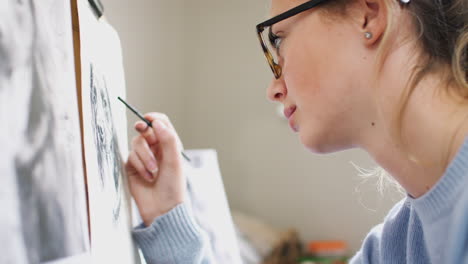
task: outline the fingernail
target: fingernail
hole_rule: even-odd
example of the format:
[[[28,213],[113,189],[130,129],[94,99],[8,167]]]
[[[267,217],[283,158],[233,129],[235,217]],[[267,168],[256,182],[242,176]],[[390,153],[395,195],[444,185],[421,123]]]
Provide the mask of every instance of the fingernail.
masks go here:
[[[146,174],[146,178],[150,181],[151,181],[155,178],[154,177],[151,173],[147,172]]]
[[[147,129],[148,125],[147,127],[146,123],[141,123],[140,121],[135,124],[135,129],[139,132],[143,132]]]
[[[158,170],[157,166],[155,162],[151,161],[152,162],[149,162],[148,166],[148,170],[153,173],[156,169],[156,171]]]

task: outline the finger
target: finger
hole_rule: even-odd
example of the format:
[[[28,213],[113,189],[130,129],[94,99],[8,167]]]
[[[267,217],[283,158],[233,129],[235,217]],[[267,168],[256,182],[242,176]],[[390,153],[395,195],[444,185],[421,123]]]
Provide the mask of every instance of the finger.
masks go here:
[[[146,131],[148,127],[148,126],[145,122],[141,121],[137,121],[134,126],[135,130],[140,133],[142,133]]]
[[[157,162],[154,154],[147,142],[143,137],[140,136],[135,138],[132,145],[134,150],[139,158],[143,163],[147,171],[151,172],[152,175],[156,175],[156,174],[158,170]]]
[[[155,112],[145,113],[144,118],[145,118],[152,123],[152,126],[154,126],[154,122],[158,120],[162,121],[166,126],[175,132],[177,140],[182,150],[182,145],[176,131],[169,118],[166,114]],[[157,142],[157,135],[149,133],[149,131],[145,131],[145,137],[148,137],[150,143],[151,141],[150,145],[158,143]]]
[[[153,181],[153,175],[149,172],[146,169],[143,163],[139,158],[135,151],[131,151],[126,165],[127,169],[134,169],[138,174],[140,176],[145,179],[149,181]]]
[[[156,120],[161,120],[166,126],[175,131],[175,129],[171,122],[169,118],[166,114],[154,112],[151,112],[144,115],[144,117],[150,121],[152,123]]]
[[[159,142],[159,149],[164,163],[169,165],[176,166],[180,163],[180,155],[181,157],[180,151],[178,147],[178,139],[175,131],[169,128],[160,120],[156,120],[153,125],[154,130],[157,135]]]
[[[144,137],[150,146],[156,144],[157,144],[158,141],[153,129],[146,124],[148,123],[141,121],[137,121],[134,126],[137,131]]]
[[[153,128],[152,127],[148,127],[145,123],[146,129],[142,130],[139,131],[141,136],[143,136],[147,142],[150,146],[158,143],[157,137],[155,133]]]
[[[169,128],[175,133],[177,142],[181,150],[182,148],[183,150],[183,145],[180,139],[177,134],[176,130],[169,118],[168,116],[162,113],[152,112],[151,112],[144,115],[145,118],[152,122],[152,126],[154,127],[154,123],[156,120],[160,120]]]
[[[158,119],[162,120],[169,121],[169,117],[166,114],[157,112],[150,112],[145,114],[144,113],[144,117],[151,122],[156,119]]]

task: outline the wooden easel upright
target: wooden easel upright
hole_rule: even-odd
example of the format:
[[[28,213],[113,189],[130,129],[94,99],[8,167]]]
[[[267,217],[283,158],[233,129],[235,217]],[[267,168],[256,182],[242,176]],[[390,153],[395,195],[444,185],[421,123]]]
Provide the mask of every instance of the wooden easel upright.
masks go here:
[[[76,89],[78,102],[78,107],[80,119],[80,128],[81,140],[82,158],[86,197],[86,201],[88,216],[88,238],[91,244],[91,229],[89,211],[89,199],[88,192],[86,162],[85,157],[84,134],[82,100],[81,62],[81,58],[80,29],[78,11],[78,5],[77,0],[70,0],[71,6],[72,27],[73,39],[74,60],[75,62]],[[104,8],[102,4],[99,0],[88,0],[96,16],[99,18],[103,16]]]

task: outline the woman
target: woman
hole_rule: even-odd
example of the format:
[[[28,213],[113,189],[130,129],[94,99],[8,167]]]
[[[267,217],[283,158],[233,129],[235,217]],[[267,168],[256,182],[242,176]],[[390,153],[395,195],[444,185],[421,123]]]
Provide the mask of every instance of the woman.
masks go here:
[[[268,98],[283,104],[290,125],[307,148],[316,153],[326,153],[356,147],[365,149],[407,192],[408,196],[391,210],[383,223],[372,229],[351,263],[468,263],[468,174],[468,86],[467,82],[468,0],[314,0],[310,1],[284,0],[272,0],[272,19],[258,25],[257,29],[264,52],[275,76],[268,90]],[[133,233],[150,263],[211,263],[207,242],[184,203],[184,181],[180,155],[181,145],[174,129],[165,115],[153,113],[145,116],[154,123],[153,130],[140,121],[135,126],[140,133],[134,140],[127,166],[132,191],[145,223]]]

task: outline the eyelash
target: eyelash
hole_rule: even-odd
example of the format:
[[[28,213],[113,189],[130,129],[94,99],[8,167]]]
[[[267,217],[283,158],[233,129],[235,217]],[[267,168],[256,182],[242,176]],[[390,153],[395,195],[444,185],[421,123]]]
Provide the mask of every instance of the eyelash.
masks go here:
[[[275,34],[271,32],[269,34],[269,39],[270,43],[276,50],[279,53],[280,46],[282,41],[282,38]]]

